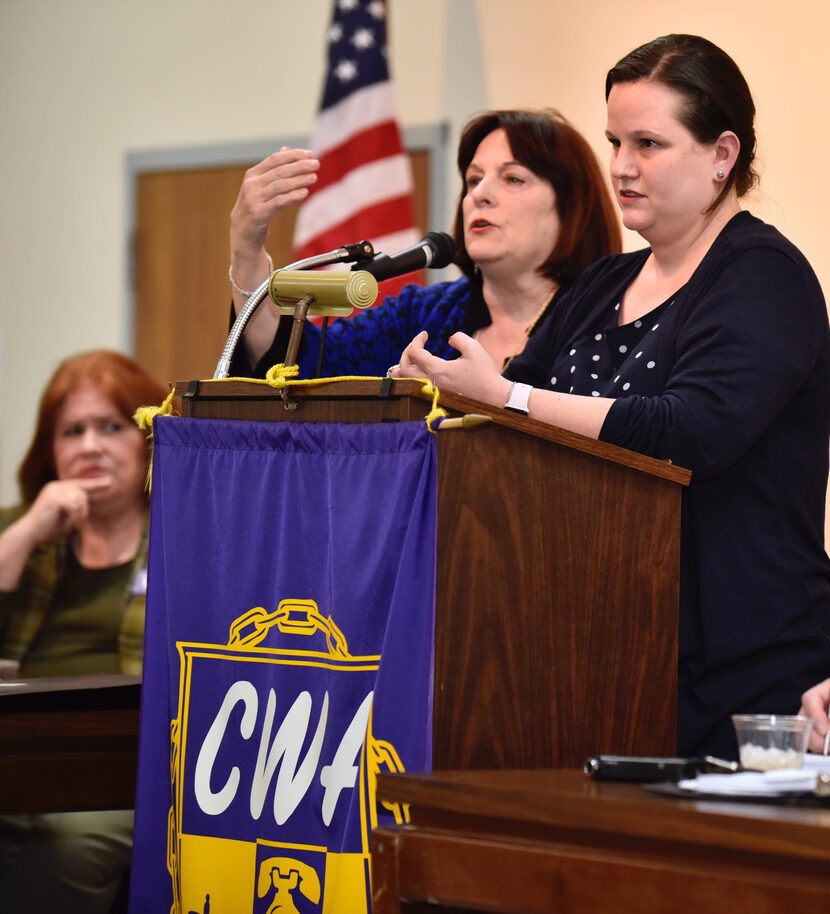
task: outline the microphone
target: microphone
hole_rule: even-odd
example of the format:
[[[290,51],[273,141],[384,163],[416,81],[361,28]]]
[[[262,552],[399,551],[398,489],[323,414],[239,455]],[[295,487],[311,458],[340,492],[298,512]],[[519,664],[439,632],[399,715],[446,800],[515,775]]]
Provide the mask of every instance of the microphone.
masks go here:
[[[349,316],[354,308],[366,309],[377,300],[378,288],[376,278],[366,271],[320,271],[278,270],[273,273],[268,282],[268,294],[279,307],[281,314],[293,316],[297,302],[309,296],[313,298],[307,313],[312,316]]]
[[[360,264],[353,268],[372,274],[378,282],[424,268],[440,269],[449,265],[455,256],[455,243],[449,234],[442,232],[430,232],[416,244],[394,255],[378,254],[371,260]]]

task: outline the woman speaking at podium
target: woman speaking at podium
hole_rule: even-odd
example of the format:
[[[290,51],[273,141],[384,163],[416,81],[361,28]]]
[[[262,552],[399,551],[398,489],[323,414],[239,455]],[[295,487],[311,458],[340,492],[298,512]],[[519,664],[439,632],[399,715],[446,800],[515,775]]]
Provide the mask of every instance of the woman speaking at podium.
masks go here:
[[[729,716],[736,712],[796,712],[802,691],[830,670],[830,645],[821,630],[830,624],[830,564],[822,546],[830,421],[830,333],[820,284],[802,254],[776,230],[741,209],[739,201],[754,185],[754,106],[748,86],[733,59],[709,41],[695,36],[672,35],[654,40],[625,56],[606,76],[607,122],[612,183],[625,226],[638,232],[650,246],[640,251],[606,258],[580,275],[548,320],[502,377],[478,341],[461,332],[450,339],[461,358],[446,362],[427,352],[424,333],[406,349],[396,376],[430,377],[437,386],[691,469],[694,475],[682,511],[678,707],[678,752],[735,757],[737,750]]]
[[[463,130],[457,157],[462,186],[455,219],[456,262],[465,276],[459,280],[422,288],[411,284],[373,309],[347,320],[335,320],[328,329],[322,376],[381,375],[396,362],[416,331],[428,329],[431,352],[443,358],[454,357],[446,338],[459,329],[478,339],[486,355],[500,368],[520,351],[579,271],[603,255],[620,250],[620,233],[614,208],[595,157],[587,142],[567,121],[554,111],[494,110],[472,119]],[[279,210],[303,199],[320,163],[306,150],[286,149],[272,155],[247,172],[231,215],[231,279],[235,309],[241,309],[250,294],[268,275],[270,261],[265,248],[270,222]],[[231,376],[260,376],[284,358],[291,321],[283,321],[266,301],[250,319],[230,370]],[[298,359],[301,377],[312,378],[319,345],[319,328],[308,324]]]

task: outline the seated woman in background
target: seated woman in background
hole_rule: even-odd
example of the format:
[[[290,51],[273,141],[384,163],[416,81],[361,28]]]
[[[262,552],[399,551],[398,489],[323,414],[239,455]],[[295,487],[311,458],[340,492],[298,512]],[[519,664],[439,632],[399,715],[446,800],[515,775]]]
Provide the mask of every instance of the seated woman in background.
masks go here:
[[[141,672],[142,661],[146,565],[147,502],[145,484],[149,453],[144,436],[130,418],[139,406],[161,402],[166,391],[129,358],[114,352],[94,351],[65,360],[50,379],[41,399],[33,442],[18,472],[23,504],[0,513],[0,657],[18,661],[22,677]],[[108,912],[129,865],[133,814],[129,810],[0,817],[0,895],[5,909],[23,912]]]
[[[651,247],[603,260],[580,275],[545,325],[501,376],[478,341],[461,332],[450,340],[462,357],[446,362],[426,350],[426,333],[413,339],[395,376],[433,378],[437,386],[500,407],[509,404],[536,419],[692,469],[692,483],[683,495],[679,631],[678,750],[682,755],[738,755],[730,715],[737,712],[793,713],[805,688],[830,670],[830,645],[821,630],[830,624],[830,566],[823,544],[830,424],[830,331],[821,287],[803,255],[775,229],[742,210],[738,200],[754,185],[754,106],[748,86],[733,60],[708,40],[671,34],[628,53],[606,76],[607,136],[611,146],[611,177],[626,227],[638,231]]]
[[[454,356],[446,338],[459,329],[476,338],[497,367],[517,354],[579,271],[604,255],[622,249],[617,217],[594,154],[582,136],[555,111],[504,110],[486,112],[467,123],[460,140],[457,159],[462,185],[455,218],[456,261],[464,278],[427,287],[410,285],[378,306],[351,319],[334,320],[328,330],[322,376],[357,374],[382,375],[395,362],[416,331],[428,330],[431,351],[445,359]],[[268,275],[270,259],[265,251],[270,223],[279,210],[304,198],[320,164],[308,150],[285,149],[269,157],[247,172],[231,215],[231,268],[235,309],[241,309],[249,295]],[[283,361],[292,321],[281,321],[271,302],[265,301],[249,321],[229,373],[233,376],[263,376],[272,365]],[[320,328],[307,324],[299,357],[300,377],[312,377],[319,347]]]

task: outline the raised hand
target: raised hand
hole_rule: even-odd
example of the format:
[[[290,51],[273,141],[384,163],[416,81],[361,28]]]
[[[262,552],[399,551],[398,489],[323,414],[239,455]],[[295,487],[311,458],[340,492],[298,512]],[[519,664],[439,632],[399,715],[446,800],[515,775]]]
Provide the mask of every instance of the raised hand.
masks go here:
[[[301,202],[308,194],[309,188],[316,180],[320,163],[309,150],[284,148],[247,170],[231,214],[231,254],[235,277],[237,270],[236,258],[252,258],[264,251],[271,222],[278,211],[288,206]],[[237,266],[241,272],[245,264],[241,263]],[[245,277],[239,276],[237,282]]]
[[[266,248],[271,222],[279,210],[301,201],[308,195],[310,186],[316,182],[320,163],[309,150],[284,147],[247,171],[231,213],[230,230],[231,263],[229,277],[232,283],[234,308],[238,311],[245,304],[249,293],[256,289],[267,277],[271,264]],[[279,314],[272,307],[260,307],[248,322],[243,339],[252,364],[256,364],[271,344],[278,326]]]

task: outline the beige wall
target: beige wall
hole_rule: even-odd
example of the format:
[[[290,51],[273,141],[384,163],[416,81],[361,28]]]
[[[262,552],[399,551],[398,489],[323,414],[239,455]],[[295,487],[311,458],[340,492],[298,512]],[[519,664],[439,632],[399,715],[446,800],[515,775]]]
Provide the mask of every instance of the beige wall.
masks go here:
[[[3,137],[0,225],[0,504],[15,499],[14,473],[31,432],[34,407],[44,381],[61,356],[93,346],[128,347],[130,335],[126,271],[128,210],[124,157],[131,151],[259,140],[266,136],[308,134],[320,90],[325,30],[332,0],[45,0],[0,0],[0,121]],[[636,44],[667,31],[697,31],[725,47],[744,68],[758,103],[764,190],[752,209],[782,228],[806,252],[830,292],[830,258],[819,224],[830,204],[822,170],[829,131],[820,68],[825,62],[830,10],[822,0],[722,4],[713,0],[644,0],[631,4],[601,0],[391,0],[391,55],[403,121],[408,127],[448,120],[456,127],[470,112],[489,106],[554,105],[575,121],[605,160],[603,78],[608,66]]]

